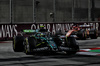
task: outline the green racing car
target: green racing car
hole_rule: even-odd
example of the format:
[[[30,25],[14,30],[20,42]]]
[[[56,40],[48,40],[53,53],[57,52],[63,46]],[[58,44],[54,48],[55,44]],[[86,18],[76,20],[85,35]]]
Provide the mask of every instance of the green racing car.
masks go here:
[[[32,30],[28,29],[30,30],[21,30],[23,31],[19,33],[21,34],[19,34],[13,38],[13,50],[16,52],[24,52],[25,54],[29,54],[44,53],[51,53],[56,52],[54,53],[59,52],[66,52],[66,54],[75,54],[78,50],[79,52],[79,46],[75,39],[72,35],[68,37],[65,35],[61,35],[59,34],[53,35],[49,32],[46,30],[42,32],[41,31],[37,29],[36,30]]]

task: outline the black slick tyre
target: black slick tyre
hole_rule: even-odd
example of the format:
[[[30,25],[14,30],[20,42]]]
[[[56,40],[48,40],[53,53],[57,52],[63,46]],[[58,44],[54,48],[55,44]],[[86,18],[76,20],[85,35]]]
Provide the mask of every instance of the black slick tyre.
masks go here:
[[[13,48],[14,52],[22,52],[24,48],[23,44],[24,38],[23,36],[17,36],[13,38]]]
[[[86,30],[83,29],[79,31],[77,35],[79,38],[79,39],[86,40],[87,36]]]
[[[68,47],[72,49],[66,52],[68,56],[69,55],[76,54],[77,51],[79,51],[79,46],[76,41],[74,37],[68,37]]]
[[[98,35],[98,31],[95,29],[91,29],[89,33],[91,33],[89,35],[91,39],[97,39]]]

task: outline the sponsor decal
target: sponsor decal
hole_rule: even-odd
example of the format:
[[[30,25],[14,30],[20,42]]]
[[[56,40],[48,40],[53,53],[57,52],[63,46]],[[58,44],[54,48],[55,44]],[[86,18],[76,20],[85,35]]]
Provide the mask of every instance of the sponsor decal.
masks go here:
[[[56,31],[61,30],[63,34],[66,30],[67,31],[70,30],[73,24],[74,25],[73,23],[72,23],[68,23],[70,24],[39,24],[37,25],[33,24],[31,25],[31,29],[39,29],[39,26],[45,26],[45,29],[49,29],[47,30],[49,31],[53,34],[57,33],[56,32]],[[84,25],[89,25],[93,26],[93,28],[98,30],[99,26],[99,23],[81,23],[83,24],[79,23],[77,24],[81,25],[79,24]],[[89,30],[92,28],[87,28]]]
[[[53,34],[57,33],[56,32],[56,31],[61,30],[63,33],[68,30],[72,27],[73,23],[69,24],[39,24],[37,25],[33,24],[31,25],[31,29],[39,29],[39,26],[45,26],[45,29],[49,29],[47,30],[49,31]]]
[[[20,24],[10,25],[11,24],[2,25],[1,23],[0,28],[0,38],[3,38],[8,37],[8,38],[16,36],[21,30],[22,29],[39,29],[41,25],[42,26],[45,26],[45,29],[49,29],[47,30],[53,34],[57,33],[56,32],[56,31],[61,30],[62,33],[64,33],[69,30],[71,29],[71,27],[75,24],[73,23],[44,23],[42,24]],[[76,23],[79,25],[89,25],[93,26],[94,29],[100,30],[99,25],[99,23]],[[88,28],[89,31],[91,28]]]

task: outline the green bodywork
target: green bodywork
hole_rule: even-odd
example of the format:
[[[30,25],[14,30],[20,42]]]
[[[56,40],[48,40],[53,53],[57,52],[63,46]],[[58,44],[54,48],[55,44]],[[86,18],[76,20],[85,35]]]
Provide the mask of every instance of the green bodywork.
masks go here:
[[[50,37],[48,38],[48,37],[37,37],[35,36],[36,39],[44,40],[43,42],[39,42],[36,46],[40,46],[41,44],[47,43],[51,48],[57,48],[57,46],[53,40],[52,37]],[[45,42],[44,42],[45,41]]]
[[[34,30],[30,29],[25,29],[23,30],[22,31],[22,32],[27,33],[35,33],[39,32],[39,29]]]

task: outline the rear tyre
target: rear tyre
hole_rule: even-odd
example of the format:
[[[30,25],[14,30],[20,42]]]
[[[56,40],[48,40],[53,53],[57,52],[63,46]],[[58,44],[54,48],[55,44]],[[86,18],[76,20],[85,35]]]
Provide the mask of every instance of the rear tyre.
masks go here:
[[[14,52],[22,52],[24,49],[23,43],[24,39],[24,37],[22,36],[17,36],[13,38],[13,48]]]
[[[98,31],[96,29],[92,29],[91,31],[90,29],[90,34],[89,34],[91,39],[97,39],[98,35]]]
[[[79,31],[77,35],[80,39],[85,40],[86,40],[87,36],[86,30],[83,29]]]

